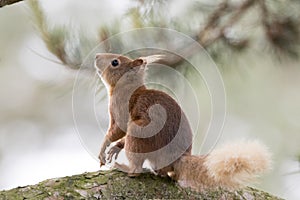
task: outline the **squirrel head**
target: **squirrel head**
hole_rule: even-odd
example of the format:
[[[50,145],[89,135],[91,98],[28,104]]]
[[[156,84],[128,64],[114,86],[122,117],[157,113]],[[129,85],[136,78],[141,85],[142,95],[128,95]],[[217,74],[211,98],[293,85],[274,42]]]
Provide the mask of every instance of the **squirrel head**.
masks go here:
[[[127,83],[131,84],[138,83],[138,84],[143,83],[144,77],[145,65],[146,67],[147,62],[145,59],[139,58],[133,60],[127,57],[117,54],[103,53],[97,53],[95,59],[95,67],[99,76],[101,77],[101,79],[111,87],[114,87],[117,83],[122,77],[122,84],[126,84]]]

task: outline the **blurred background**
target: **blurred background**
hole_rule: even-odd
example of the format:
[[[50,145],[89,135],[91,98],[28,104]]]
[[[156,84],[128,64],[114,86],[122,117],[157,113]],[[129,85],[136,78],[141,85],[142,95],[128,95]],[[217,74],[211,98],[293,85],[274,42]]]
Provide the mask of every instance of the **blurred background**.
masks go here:
[[[96,45],[115,34],[136,28],[153,27],[170,28],[181,32],[193,38],[203,45],[220,70],[224,83],[227,99],[227,115],[220,143],[242,138],[257,138],[268,146],[273,155],[273,170],[254,186],[276,195],[289,199],[300,199],[300,93],[299,36],[300,2],[292,0],[272,1],[242,0],[222,1],[192,0],[186,1],[151,0],[147,1],[139,0],[113,1],[105,0],[91,0],[87,1],[71,0],[52,1],[48,0],[31,0],[0,8],[0,176],[0,190],[36,183],[45,179],[98,170],[99,165],[88,145],[78,134],[74,122],[72,108],[72,92],[80,66],[92,69],[90,62],[85,60]],[[174,62],[172,66],[192,82],[194,87],[203,92],[199,96],[203,121],[208,121],[210,106],[209,95],[201,80],[194,76],[193,70],[186,66],[186,62]],[[85,87],[90,89],[97,85],[97,103],[101,108],[107,105],[106,92],[101,82],[97,81],[92,71],[83,76],[91,81]],[[107,126],[108,118],[107,111],[99,109],[98,120]],[[87,132],[98,132],[97,126],[89,126],[88,119],[82,110],[82,119],[86,118]],[[90,139],[100,145],[102,136]],[[120,48],[125,48],[125,43],[120,41]],[[185,89],[178,87],[179,92]],[[108,51],[113,52],[108,46]]]

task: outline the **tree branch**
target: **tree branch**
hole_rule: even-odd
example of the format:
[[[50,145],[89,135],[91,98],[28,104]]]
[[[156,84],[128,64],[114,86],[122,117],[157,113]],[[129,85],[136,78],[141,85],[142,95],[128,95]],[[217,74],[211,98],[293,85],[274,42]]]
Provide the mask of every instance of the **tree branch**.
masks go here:
[[[13,4],[24,0],[0,0],[0,8],[5,6]]]
[[[228,0],[225,0],[221,3],[220,3],[217,9],[209,15],[206,25],[200,30],[198,35],[194,36],[194,37],[202,47],[206,48],[217,41],[224,37],[224,33],[226,29],[230,28],[238,22],[248,9],[252,7],[257,0],[246,0],[237,7],[232,9],[228,3]],[[184,57],[188,57],[194,55],[194,49],[197,48],[195,44],[179,48],[182,49],[181,55],[183,55],[183,57],[174,54],[170,55],[164,60],[159,63],[164,64],[169,66],[174,67],[184,60]],[[222,25],[219,24],[220,19],[225,14],[228,9],[233,13],[231,17]]]
[[[229,191],[220,189],[212,191],[204,191],[200,193],[193,192],[188,189],[184,189],[180,187],[173,181],[168,178],[162,178],[149,173],[146,173],[134,178],[128,177],[125,173],[114,170],[112,171],[102,171],[86,173],[69,177],[46,180],[36,185],[20,187],[6,191],[0,191],[0,199],[13,199],[17,200],[30,199],[100,199],[230,199],[239,199],[248,200],[252,199],[259,200],[263,200],[267,199],[272,200],[278,200],[281,199],[262,191],[248,187],[242,190],[234,191]]]

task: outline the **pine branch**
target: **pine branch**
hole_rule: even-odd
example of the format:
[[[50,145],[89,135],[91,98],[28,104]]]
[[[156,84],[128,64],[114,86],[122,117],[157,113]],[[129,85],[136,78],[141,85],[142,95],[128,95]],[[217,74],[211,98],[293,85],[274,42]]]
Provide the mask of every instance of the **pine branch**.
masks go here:
[[[42,9],[38,0],[29,0],[28,2],[35,20],[35,23],[38,30],[42,39],[46,45],[47,49],[61,61],[61,64],[66,66],[72,69],[79,69],[82,61],[82,56],[80,50],[77,49],[82,46],[84,45],[78,45],[73,48],[72,47],[72,51],[68,51],[67,46],[68,39],[70,34],[65,26],[58,26],[50,27],[47,23],[46,17]]]
[[[196,36],[194,36],[200,45],[201,45],[205,48],[207,48],[211,45],[219,40],[224,38],[225,33],[226,29],[230,28],[237,23],[238,23],[241,18],[248,10],[248,9],[252,7],[256,1],[254,0],[247,0],[242,3],[236,9],[232,9],[228,3],[228,0],[224,0],[224,2],[220,3],[217,9],[209,15],[206,25],[199,32]],[[160,61],[161,63],[169,66],[174,67],[181,63],[184,57],[188,57],[194,55],[195,44],[190,46],[182,47],[182,51],[181,53],[182,57],[175,55],[168,56],[167,60]],[[230,10],[233,14],[229,20],[222,25],[218,24],[221,18],[226,12],[226,10]],[[243,41],[246,42],[248,41]]]
[[[298,47],[300,42],[299,27],[300,21],[290,18],[285,18],[276,14],[271,14],[267,7],[266,0],[245,0],[235,4],[227,0],[223,0],[208,16],[205,24],[200,30],[190,34],[200,45],[209,50],[210,47],[215,47],[215,44],[220,44],[219,41],[223,41],[230,48],[240,50],[250,46],[250,38],[239,38],[227,34],[233,27],[238,26],[242,18],[247,14],[249,10],[253,8],[262,10],[257,14],[261,15],[256,26],[261,26],[265,31],[266,38],[272,49],[277,49],[284,53],[288,53],[289,56],[297,57],[298,53]],[[42,9],[39,5],[38,0],[30,0],[29,2],[38,28],[42,38],[47,46],[48,50],[56,56],[60,60],[62,64],[72,69],[78,69],[82,63],[82,59],[85,55],[81,53],[82,48],[89,39],[83,40],[75,44],[70,37],[70,33],[66,27],[61,27],[49,28]],[[177,48],[181,50],[180,56],[171,53],[165,57],[166,59],[159,62],[174,68],[180,66],[184,58],[192,56],[196,53],[194,44],[192,45],[186,45]],[[102,27],[99,32],[99,38],[101,42],[105,41],[105,49],[111,52],[111,45],[107,39],[112,35],[119,32],[118,28],[122,26],[115,23],[113,27]],[[148,26],[141,21],[144,16],[131,10],[132,17],[132,23],[139,27]],[[160,21],[150,25],[161,27]],[[145,6],[144,1],[140,1],[141,6]],[[68,44],[72,44],[71,48],[67,48]],[[151,21],[148,17],[145,21]],[[118,27],[116,32],[114,27]]]

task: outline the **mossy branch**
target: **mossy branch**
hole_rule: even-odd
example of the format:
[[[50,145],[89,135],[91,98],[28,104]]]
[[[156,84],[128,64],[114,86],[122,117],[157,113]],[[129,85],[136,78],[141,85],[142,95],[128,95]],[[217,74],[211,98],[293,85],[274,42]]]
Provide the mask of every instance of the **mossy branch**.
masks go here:
[[[68,177],[47,180],[35,185],[20,187],[6,191],[0,191],[0,200],[13,199],[17,200],[30,199],[228,199],[241,199],[245,200],[249,199],[264,200],[276,200],[281,198],[279,198],[262,191],[248,187],[242,190],[236,191],[228,191],[220,189],[212,191],[207,191],[200,193],[193,192],[188,189],[184,189],[180,187],[173,181],[168,178],[162,178],[149,173],[144,174],[138,177],[132,178],[128,177],[125,173],[114,170],[112,171],[100,171],[81,174]]]

